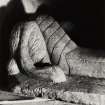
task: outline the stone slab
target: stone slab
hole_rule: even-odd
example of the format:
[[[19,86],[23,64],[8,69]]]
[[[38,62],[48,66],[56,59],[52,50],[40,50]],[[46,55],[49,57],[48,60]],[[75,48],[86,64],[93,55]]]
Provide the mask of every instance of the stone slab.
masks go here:
[[[25,100],[27,101],[20,101],[8,102],[4,102],[0,103],[3,105],[80,105],[78,104],[74,104],[60,101],[43,101],[42,99],[42,102],[40,98],[40,100],[36,99],[35,100],[34,102],[33,100],[29,101]],[[38,100],[38,101],[37,102],[37,100]]]
[[[70,76],[72,77],[68,78],[67,82],[63,83],[57,84],[52,83],[49,79],[47,79],[35,77],[32,79],[31,77],[29,80],[29,78],[24,81],[22,81],[22,84],[18,87],[20,87],[20,91],[16,91],[16,87],[15,90],[15,92],[25,94],[23,95],[30,96],[48,98],[48,99],[61,100],[65,102],[73,103],[83,105],[105,105],[105,79],[101,79],[89,77],[80,76],[72,75]],[[21,78],[22,80],[22,77]]]

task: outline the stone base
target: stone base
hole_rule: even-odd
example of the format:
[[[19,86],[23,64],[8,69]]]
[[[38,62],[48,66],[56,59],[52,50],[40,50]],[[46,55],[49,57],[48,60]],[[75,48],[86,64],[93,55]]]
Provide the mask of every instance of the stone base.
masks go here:
[[[42,97],[50,99],[59,100],[60,100],[64,102],[73,103],[83,105],[105,105],[105,79],[100,79],[87,77],[81,76],[72,75],[69,79],[68,77],[68,81],[64,83],[56,84],[53,83],[47,79],[39,78],[36,77],[32,79],[33,78],[28,79],[24,81],[22,81],[21,85],[19,87],[20,87],[20,91],[16,91],[18,90],[18,86],[15,88],[15,92],[20,93],[18,94],[22,93],[22,94],[27,96]],[[21,76],[19,81],[23,80]]]
[[[20,102],[15,101],[17,102],[12,102],[9,104],[8,102],[7,105],[80,105],[78,104],[74,104],[60,101],[41,101],[41,99],[39,103],[39,100],[37,103],[37,99],[35,99],[36,101],[35,103],[33,100],[28,102],[29,101],[25,102],[22,102],[24,101]],[[5,105],[6,105],[6,104],[5,103]]]
[[[40,98],[26,97],[27,96],[23,97],[25,96],[21,96],[8,92],[4,91],[0,91],[0,105],[76,105],[78,104],[74,104],[61,101],[52,100],[50,99]]]

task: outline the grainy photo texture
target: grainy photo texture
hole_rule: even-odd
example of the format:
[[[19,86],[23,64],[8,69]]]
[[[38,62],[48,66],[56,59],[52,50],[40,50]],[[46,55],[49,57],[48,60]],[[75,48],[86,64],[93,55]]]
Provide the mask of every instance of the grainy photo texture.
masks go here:
[[[0,104],[17,105],[80,105],[105,105],[105,47],[104,24],[104,9],[102,1],[90,0],[28,0],[1,0],[0,3]]]

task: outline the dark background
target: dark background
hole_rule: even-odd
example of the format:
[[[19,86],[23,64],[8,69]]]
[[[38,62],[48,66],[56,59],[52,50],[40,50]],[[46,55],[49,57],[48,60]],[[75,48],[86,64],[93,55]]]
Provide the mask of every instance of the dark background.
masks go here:
[[[22,21],[31,20],[35,19],[36,16],[40,14],[48,14],[52,16],[61,24],[63,24],[63,26],[62,26],[66,32],[67,32],[71,39],[75,41],[79,46],[84,47],[90,48],[97,49],[105,50],[105,45],[104,26],[104,4],[102,0],[98,1],[100,0],[50,0],[38,9],[37,13],[28,15],[25,13],[21,3],[20,0],[11,0],[7,6],[3,7],[0,8],[0,49],[0,84],[2,84],[1,87],[7,86],[8,82],[8,76],[6,68],[6,66],[10,57],[9,48],[9,41],[10,33],[12,29],[15,24]]]

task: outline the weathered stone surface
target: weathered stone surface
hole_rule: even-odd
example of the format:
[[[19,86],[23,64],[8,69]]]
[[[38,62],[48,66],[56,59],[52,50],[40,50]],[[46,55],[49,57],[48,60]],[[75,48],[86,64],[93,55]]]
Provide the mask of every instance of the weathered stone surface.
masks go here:
[[[49,63],[50,63],[49,57],[46,46],[43,35],[41,32],[39,27],[38,26],[37,24],[36,27],[34,22],[33,21],[34,25],[31,27],[30,31],[29,35],[30,33],[29,38],[27,44],[29,44],[25,47],[27,47],[29,54],[29,55],[33,61],[35,63],[39,62],[41,59],[45,60],[46,58],[46,62]],[[28,32],[28,31],[29,30],[25,31]],[[23,41],[25,39],[24,37]]]
[[[37,77],[35,77],[32,79],[31,79],[28,78],[23,81],[22,77],[21,75],[20,79],[18,75],[19,80],[23,83],[19,86],[21,88],[20,91],[21,92],[17,91],[17,93],[21,93],[27,96],[34,96],[47,98],[57,100],[61,100],[66,102],[79,104],[86,105],[105,105],[105,79],[100,79],[87,77],[79,76],[74,76],[72,75],[69,79],[68,77],[68,81],[64,83],[56,84],[52,83],[49,79],[45,79]]]
[[[49,55],[50,55],[50,57],[52,64],[55,64],[60,66],[67,75],[69,74],[69,67],[66,61],[65,57],[66,53],[67,53],[76,48],[77,46],[70,38],[61,27],[54,19],[48,16],[46,19],[43,19],[43,16],[42,18],[43,22],[40,24],[39,25],[40,29],[43,33],[44,38],[45,40]],[[38,21],[39,16],[37,19]]]
[[[43,35],[44,35],[45,40],[49,55],[50,55],[50,60],[51,58],[52,64],[60,65],[59,66],[61,67],[65,74],[69,75],[69,67],[67,63],[67,61],[65,57],[66,54],[76,48],[77,46],[70,38],[65,32],[59,24],[55,21],[56,22],[52,22],[54,23],[52,24],[45,30]],[[44,20],[44,22],[49,20],[46,20],[48,19]],[[44,31],[41,29],[40,27],[41,31]]]
[[[12,93],[4,91],[1,91],[0,89],[0,105],[6,105],[4,104],[13,105],[76,105],[78,104],[74,104],[61,101],[52,100],[45,98],[40,98],[34,97],[36,98],[32,97],[31,97],[19,95]]]
[[[22,95],[18,95],[10,92],[0,90],[0,101],[8,101],[9,100],[13,101],[11,100],[18,100],[25,99],[23,100],[28,99],[33,99],[33,97],[28,97],[27,95],[27,97]],[[1,105],[1,102],[0,103],[0,105]]]
[[[70,69],[70,73],[73,74],[80,75],[84,75],[92,77],[103,78],[105,78],[105,52],[101,51],[99,51],[87,49],[79,48],[78,46],[78,48],[70,52],[66,55],[67,61],[69,65]]]
[[[48,16],[46,15],[41,15],[36,18],[36,22],[39,26]]]
[[[50,36],[54,34],[57,30],[59,27],[60,29],[60,25],[55,21],[56,22],[52,22],[54,23],[49,26],[51,27],[48,27],[45,31],[43,35],[45,39],[46,44]]]
[[[51,54],[54,47],[57,42],[63,37],[65,33],[63,29],[61,28],[60,28],[48,39],[47,46],[49,53],[50,54]]]
[[[62,53],[67,44],[70,40],[68,36],[66,35],[65,35],[61,38],[62,39],[58,41],[58,44],[57,42],[53,49],[52,55],[51,56],[55,64],[59,64],[59,61]]]
[[[8,66],[8,74],[11,75],[15,75],[19,73],[20,73],[20,71],[16,62],[13,58],[12,58],[9,63]]]
[[[42,32],[44,32],[52,23],[53,25],[54,19],[53,18],[49,16],[49,17],[46,18],[39,26]]]
[[[32,99],[32,102],[23,102],[25,103],[21,102],[20,103],[18,102],[13,104],[13,103],[7,105],[81,105],[79,104],[74,104],[60,101],[43,101],[37,102],[37,98],[35,103]]]
[[[39,62],[42,58],[44,62],[50,63],[50,62],[46,46],[43,36],[38,26],[35,21],[30,21],[32,22],[28,22],[20,24],[19,23],[16,27],[15,26],[11,35],[10,43],[11,57],[15,57],[14,58],[10,58],[13,59],[15,63],[13,63],[11,64],[12,61],[10,60],[10,62],[8,67],[8,71],[10,71],[9,75],[10,74],[12,73],[13,75],[17,73],[17,70],[19,73],[19,64],[18,64],[16,59],[14,59],[18,57],[15,55],[19,55],[17,56],[21,58],[18,58],[21,63],[21,67],[26,71],[30,71],[34,69],[35,69],[35,68],[34,64],[38,62]]]
[[[59,56],[61,56],[59,61],[59,65],[63,70],[65,74],[69,75],[70,73],[70,69],[66,58],[66,54],[76,48],[78,46],[74,43],[76,42],[73,42],[72,40],[68,42],[65,47],[64,50],[63,50],[61,55]]]
[[[25,95],[34,96],[46,97],[52,99],[60,100],[68,102],[71,102],[79,104],[94,105],[103,105],[105,104],[104,100],[105,96],[105,80],[103,79],[92,78],[76,76],[71,76],[66,83],[54,84],[55,83],[51,82],[49,78],[46,78],[50,75],[48,75],[46,69],[41,70],[43,71],[39,70],[36,71],[34,70],[30,72],[29,73],[31,78],[34,78],[32,79],[28,79],[18,76],[17,77],[17,78],[19,82],[23,81],[22,82],[21,86],[18,87],[18,86],[14,88],[14,92],[21,93]],[[54,54],[51,56],[55,59],[57,59],[57,63],[59,61],[60,66],[65,70],[68,75],[69,69],[70,67],[70,70],[71,74],[75,74],[88,76],[93,77],[103,78],[105,77],[104,74],[105,66],[104,68],[105,58],[105,54],[101,52],[86,49],[78,48],[80,47],[76,48],[77,47],[75,43],[68,37],[58,24],[55,24],[56,28],[54,29],[53,23],[56,23],[50,16],[49,19],[47,18],[41,20],[42,22],[40,23],[39,21],[39,25],[40,29],[44,35],[48,35],[49,36],[45,37],[48,41],[47,44],[49,54]],[[31,37],[29,43],[24,43],[32,45],[33,39],[35,38]],[[23,39],[28,42],[28,38],[27,40]],[[51,28],[50,30],[50,26],[52,26]],[[68,69],[68,70],[66,70],[64,69]],[[70,43],[69,41],[70,39]],[[51,48],[50,46],[51,44]],[[66,55],[66,59],[65,57]]]
[[[76,45],[69,37],[64,31],[58,23],[58,22],[54,20],[51,16],[43,15],[37,17],[36,21],[27,22],[19,24],[16,25],[13,30],[11,36],[10,44],[11,56],[12,58],[15,62],[15,64],[10,65],[11,63],[11,59],[8,67],[8,71],[12,71],[12,73],[13,75],[17,73],[16,71],[17,69],[19,74],[20,70],[21,69],[22,69],[26,72],[30,71],[35,70],[37,69],[35,64],[37,63],[41,64],[48,63],[54,65],[60,66],[63,71],[67,74],[69,73],[69,67],[67,63],[65,58],[65,54],[77,47]],[[16,60],[18,57],[18,61]],[[16,69],[16,70],[14,69],[15,67]],[[64,60],[64,64],[63,62]]]

